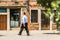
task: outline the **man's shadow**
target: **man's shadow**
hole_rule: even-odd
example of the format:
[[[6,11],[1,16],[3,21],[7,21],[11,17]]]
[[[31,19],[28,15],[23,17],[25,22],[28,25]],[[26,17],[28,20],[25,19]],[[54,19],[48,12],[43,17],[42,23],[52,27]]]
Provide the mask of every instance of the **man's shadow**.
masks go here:
[[[0,35],[0,37],[2,36],[6,36],[4,35]]]

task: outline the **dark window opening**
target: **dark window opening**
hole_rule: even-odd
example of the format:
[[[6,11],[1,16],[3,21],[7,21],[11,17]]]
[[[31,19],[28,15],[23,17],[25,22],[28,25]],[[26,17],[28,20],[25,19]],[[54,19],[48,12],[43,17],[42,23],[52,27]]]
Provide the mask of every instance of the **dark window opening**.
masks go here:
[[[10,22],[11,25],[9,26],[14,27],[19,27],[20,25],[20,9],[11,9],[10,12],[10,20],[11,24]]]
[[[8,12],[7,11],[7,9],[5,8],[0,8],[0,13]]]
[[[50,18],[46,17],[45,13],[46,15],[46,10],[42,10],[41,13],[41,30],[49,30],[50,28]]]
[[[37,23],[38,21],[38,10],[31,10],[31,22],[33,23]]]

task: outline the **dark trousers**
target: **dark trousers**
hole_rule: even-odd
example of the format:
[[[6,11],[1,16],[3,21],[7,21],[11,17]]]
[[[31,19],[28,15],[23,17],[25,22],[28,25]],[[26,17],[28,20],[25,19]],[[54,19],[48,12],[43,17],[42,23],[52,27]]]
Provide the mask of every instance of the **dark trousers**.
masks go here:
[[[29,23],[25,23],[25,28],[23,24],[22,24],[19,34],[21,35],[24,28],[26,30],[27,34],[28,35],[29,35],[28,24]]]

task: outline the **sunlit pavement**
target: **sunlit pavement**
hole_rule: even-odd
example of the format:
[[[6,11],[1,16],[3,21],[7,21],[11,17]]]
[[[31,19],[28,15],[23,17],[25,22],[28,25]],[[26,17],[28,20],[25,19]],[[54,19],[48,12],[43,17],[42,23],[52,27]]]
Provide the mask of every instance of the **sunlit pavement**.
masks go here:
[[[0,40],[60,40],[60,34],[55,34],[51,32],[52,33],[44,33],[40,31],[35,31],[37,30],[30,31],[30,36],[27,36],[25,31],[22,32],[22,35],[18,35],[19,31],[18,30],[14,30],[12,31],[0,31]]]

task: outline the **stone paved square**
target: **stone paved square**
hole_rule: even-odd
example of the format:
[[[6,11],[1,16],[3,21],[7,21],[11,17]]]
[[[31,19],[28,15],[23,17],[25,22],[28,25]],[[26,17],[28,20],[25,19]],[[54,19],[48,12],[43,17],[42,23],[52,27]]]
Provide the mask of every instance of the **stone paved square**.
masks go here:
[[[23,31],[21,36],[17,34],[20,32],[16,30],[12,31],[0,31],[0,40],[59,40],[60,39],[60,35],[56,34],[48,34],[38,31],[33,31],[35,30],[31,31],[30,32],[30,36],[27,36],[25,31]]]

